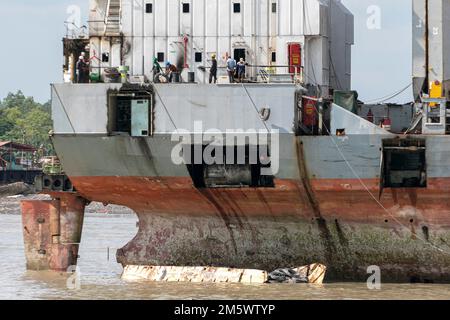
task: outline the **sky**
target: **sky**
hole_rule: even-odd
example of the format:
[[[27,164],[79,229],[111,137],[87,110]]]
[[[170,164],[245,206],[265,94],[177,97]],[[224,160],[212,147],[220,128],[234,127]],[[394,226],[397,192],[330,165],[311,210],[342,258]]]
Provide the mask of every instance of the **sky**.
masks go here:
[[[70,15],[67,10],[70,6],[75,5],[81,7],[81,18],[84,24],[87,20],[88,6],[89,0],[0,0],[0,38],[2,42],[0,53],[0,100],[10,92],[23,91],[26,96],[33,96],[38,102],[46,102],[50,97],[50,88],[49,83],[62,82],[62,38],[66,32],[65,22]],[[411,83],[412,60],[411,55],[412,42],[411,27],[411,0],[341,0],[355,16],[355,44],[352,51],[352,89],[357,90],[362,101],[375,101],[399,91]],[[408,102],[412,100],[412,91],[408,90],[389,102]]]

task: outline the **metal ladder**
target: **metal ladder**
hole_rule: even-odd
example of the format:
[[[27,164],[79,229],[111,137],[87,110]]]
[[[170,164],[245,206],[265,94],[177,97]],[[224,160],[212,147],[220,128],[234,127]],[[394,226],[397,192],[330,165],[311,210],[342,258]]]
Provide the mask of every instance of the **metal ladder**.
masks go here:
[[[121,32],[121,4],[122,0],[108,0],[105,18],[105,23],[104,36],[120,36]]]

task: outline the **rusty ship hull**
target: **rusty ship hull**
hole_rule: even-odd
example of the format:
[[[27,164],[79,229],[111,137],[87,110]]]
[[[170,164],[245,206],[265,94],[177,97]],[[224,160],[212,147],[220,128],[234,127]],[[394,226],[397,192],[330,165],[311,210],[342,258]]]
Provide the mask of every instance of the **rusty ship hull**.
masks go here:
[[[272,114],[267,123],[270,127],[284,128],[280,137],[280,167],[271,187],[197,187],[186,165],[172,164],[171,153],[175,143],[171,139],[169,126],[178,123],[178,127],[191,128],[193,118],[173,113],[183,100],[188,114],[197,110],[196,119],[203,117],[209,128],[229,121],[236,113],[226,113],[226,108],[233,108],[223,100],[217,107],[209,101],[228,95],[232,89],[236,100],[241,95],[247,100],[245,91],[238,85],[212,86],[156,85],[153,117],[155,132],[151,137],[133,137],[128,134],[108,133],[107,119],[102,132],[86,132],[90,125],[88,116],[77,121],[75,114],[91,113],[104,114],[105,120],[111,116],[106,97],[111,90],[120,90],[121,84],[89,85],[92,93],[73,98],[72,91],[80,89],[72,85],[54,85],[53,116],[71,118],[70,124],[60,120],[52,137],[55,148],[67,174],[79,194],[87,200],[127,206],[135,211],[139,219],[139,230],[135,238],[117,252],[117,261],[123,265],[215,266],[220,267],[253,268],[269,270],[285,266],[306,265],[313,262],[325,263],[329,268],[327,280],[365,280],[368,266],[380,266],[384,281],[425,281],[450,282],[450,169],[450,139],[446,136],[419,135],[406,137],[387,132],[335,105],[331,114],[331,129],[347,126],[346,135],[298,136],[292,127],[297,89],[294,85],[279,86],[272,92],[266,87],[256,86],[247,88],[257,104],[271,105]],[[383,187],[383,147],[386,142],[406,139],[426,145],[426,186]],[[257,114],[241,122],[263,127]],[[248,100],[238,107],[249,110]],[[169,93],[171,87],[178,90],[176,97]],[[216,119],[224,112],[221,121]],[[351,128],[354,121],[358,128]],[[280,92],[272,98],[273,92]]]

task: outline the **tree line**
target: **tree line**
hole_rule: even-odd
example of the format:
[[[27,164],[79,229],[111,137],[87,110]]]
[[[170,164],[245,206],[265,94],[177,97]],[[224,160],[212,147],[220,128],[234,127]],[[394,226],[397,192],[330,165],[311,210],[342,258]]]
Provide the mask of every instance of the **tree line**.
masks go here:
[[[32,145],[38,148],[43,148],[47,155],[51,154],[53,149],[49,136],[49,132],[52,128],[51,110],[50,101],[43,104],[37,102],[31,97],[26,97],[20,90],[16,93],[9,93],[7,97],[0,101],[0,141],[12,141]]]

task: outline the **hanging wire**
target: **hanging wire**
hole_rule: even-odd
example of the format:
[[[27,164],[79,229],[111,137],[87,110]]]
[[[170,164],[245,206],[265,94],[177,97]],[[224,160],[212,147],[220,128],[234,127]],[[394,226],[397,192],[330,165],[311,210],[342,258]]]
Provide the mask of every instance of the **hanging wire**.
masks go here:
[[[407,229],[409,228],[406,226],[393,215],[378,199],[370,190],[368,186],[364,182],[353,167],[345,156],[342,150],[336,141],[333,137],[329,129],[323,120],[322,122],[331,140],[337,149],[339,154],[342,158],[352,173],[374,201],[394,220],[397,224]],[[425,239],[420,237],[416,233],[415,237],[424,243],[428,245],[434,249],[442,253],[450,255],[450,252],[443,249],[431,243]],[[317,114],[320,115],[316,107],[315,109]]]
[[[261,117],[257,107],[253,99],[249,93],[244,83],[241,83],[242,86],[250,100],[258,116],[258,117],[261,121],[265,127],[268,132],[270,131],[266,123]]]
[[[58,92],[58,91],[54,85],[52,85],[52,87],[61,105],[66,116],[71,127],[73,131],[73,133],[76,133],[76,131],[74,127],[63,102]]]
[[[175,130],[179,130],[178,129],[171,115],[166,106],[157,89],[156,86],[153,86],[153,88],[158,97],[166,112],[171,122],[175,129]]]
[[[397,91],[393,93],[386,96],[370,100],[364,102],[367,104],[372,104],[383,103],[389,100],[398,96],[407,90],[407,89],[413,85],[413,83],[411,83],[399,91]]]

